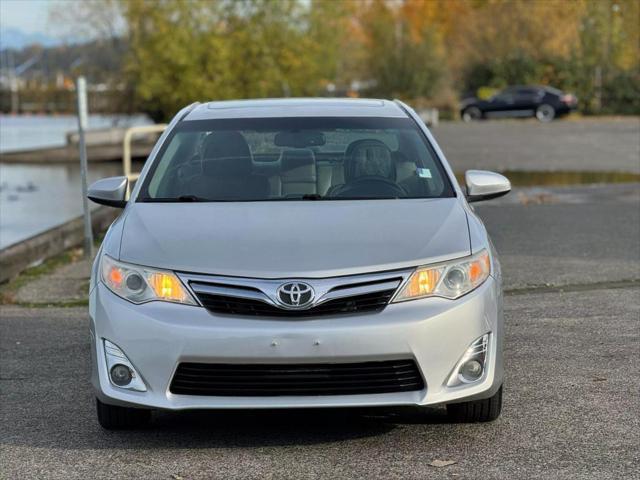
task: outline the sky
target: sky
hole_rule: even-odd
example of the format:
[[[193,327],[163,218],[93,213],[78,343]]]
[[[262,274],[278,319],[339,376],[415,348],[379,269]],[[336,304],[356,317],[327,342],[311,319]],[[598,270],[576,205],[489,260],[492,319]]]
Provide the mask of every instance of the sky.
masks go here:
[[[91,39],[94,35],[88,30],[80,32],[65,23],[64,15],[86,0],[0,0],[0,51],[4,48],[15,48],[19,49],[31,44],[36,43],[46,46],[74,43]],[[51,13],[57,13],[57,19],[51,20]],[[117,17],[115,17],[115,28],[118,28]]]
[[[0,0],[0,27],[7,28],[15,28],[21,30],[26,33],[53,34],[52,29],[47,26],[49,7],[57,2],[54,0]]]

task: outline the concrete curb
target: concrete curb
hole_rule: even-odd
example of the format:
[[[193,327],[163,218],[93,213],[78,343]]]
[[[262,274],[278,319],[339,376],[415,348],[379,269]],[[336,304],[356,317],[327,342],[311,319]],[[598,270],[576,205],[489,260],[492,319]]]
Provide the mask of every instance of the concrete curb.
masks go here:
[[[81,216],[23,241],[0,250],[0,283],[8,281],[30,266],[35,265],[72,247],[82,245],[84,237],[83,217]],[[105,207],[100,207],[92,212],[92,224],[94,232],[105,231],[121,211],[116,209]]]

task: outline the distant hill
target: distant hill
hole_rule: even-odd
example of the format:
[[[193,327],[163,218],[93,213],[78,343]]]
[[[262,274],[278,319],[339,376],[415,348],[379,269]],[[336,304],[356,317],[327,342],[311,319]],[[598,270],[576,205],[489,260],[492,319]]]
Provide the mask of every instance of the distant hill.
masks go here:
[[[54,46],[62,43],[59,39],[40,33],[28,33],[16,28],[10,27],[0,27],[0,50],[9,49],[21,49],[33,45],[40,45],[46,47]]]
[[[84,43],[59,43],[49,46],[34,44],[21,48],[6,48],[0,51],[0,112],[7,112],[17,109],[9,89],[8,76],[4,73],[13,66],[20,70],[19,79],[20,89],[18,112],[28,112],[69,113],[75,112],[75,95],[72,89],[74,80],[80,75],[86,76],[90,90],[89,102],[91,111],[95,113],[111,113],[132,112],[136,108],[131,86],[127,84],[122,68],[128,46],[125,39],[114,38],[107,40],[95,40]]]
[[[121,65],[128,45],[121,39],[116,38],[106,41],[95,40],[83,43],[64,44],[51,39],[54,44],[49,46],[35,44],[20,48],[6,48],[3,42],[0,52],[6,52],[0,56],[0,65],[6,68],[9,57],[14,65],[18,66],[32,59],[37,60],[21,77],[27,80],[33,79],[45,82],[54,80],[59,73],[69,77],[84,73],[90,82],[99,83],[104,83],[121,76]],[[4,43],[4,33],[2,39]]]

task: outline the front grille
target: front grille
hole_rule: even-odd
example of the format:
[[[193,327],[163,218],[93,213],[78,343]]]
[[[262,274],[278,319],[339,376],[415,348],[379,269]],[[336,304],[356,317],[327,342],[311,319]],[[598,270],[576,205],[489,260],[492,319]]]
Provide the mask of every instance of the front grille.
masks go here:
[[[412,270],[397,270],[375,273],[323,278],[264,279],[181,273],[179,277],[189,288],[203,306],[213,313],[251,317],[273,317],[308,318],[379,312],[385,308],[397,290],[411,274]],[[307,288],[306,292],[311,291],[311,297],[307,298],[309,305],[298,309],[284,303],[288,297],[282,295],[285,288],[294,284]]]
[[[372,394],[417,391],[424,389],[424,383],[414,360],[394,360],[373,362],[334,364],[221,364],[183,363],[179,364],[170,386],[172,394],[218,396],[304,396]]]
[[[202,292],[195,292],[204,307],[215,313],[251,316],[296,317],[305,317],[350,314],[367,312],[371,313],[383,310],[396,290],[392,289],[330,300],[311,308],[304,310],[285,310],[259,300],[221,295],[209,294]]]

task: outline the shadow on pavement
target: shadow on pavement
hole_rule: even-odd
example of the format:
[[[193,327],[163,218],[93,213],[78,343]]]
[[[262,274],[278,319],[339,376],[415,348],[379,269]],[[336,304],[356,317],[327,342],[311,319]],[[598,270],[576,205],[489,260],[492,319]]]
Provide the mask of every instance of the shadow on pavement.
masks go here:
[[[150,425],[136,430],[114,431],[102,430],[93,411],[72,416],[66,413],[52,421],[44,420],[37,429],[23,429],[16,435],[3,435],[2,444],[27,445],[40,448],[53,448],[69,450],[161,448],[178,449],[231,448],[318,445],[381,436],[405,425],[422,424],[432,424],[437,429],[438,424],[448,423],[444,409],[425,409],[402,408],[398,409],[342,409],[264,410],[163,412],[155,411]]]
[[[176,448],[257,447],[323,444],[383,435],[402,425],[415,424],[438,424],[448,422],[443,409],[430,409],[423,411],[408,408],[391,410],[363,409],[321,409],[277,411],[202,411],[180,412],[155,412],[151,425],[136,431],[104,431],[96,424],[93,441],[89,440],[92,447],[107,448],[115,446],[129,448],[149,447]],[[86,448],[90,445],[82,444],[75,448]]]

